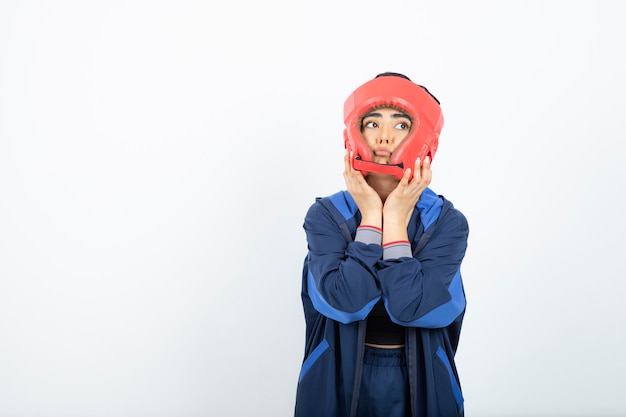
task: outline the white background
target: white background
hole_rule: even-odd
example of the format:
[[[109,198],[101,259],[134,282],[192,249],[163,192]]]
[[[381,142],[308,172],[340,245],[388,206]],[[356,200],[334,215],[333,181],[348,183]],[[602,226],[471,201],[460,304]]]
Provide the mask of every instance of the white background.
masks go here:
[[[299,299],[301,264],[307,248],[301,222],[313,199],[342,189],[342,102],[354,88],[383,71],[400,71],[431,90],[441,100],[445,119],[431,187],[451,200],[470,220],[470,243],[463,269],[468,306],[457,359],[469,417],[626,415],[624,271],[626,95],[623,16],[618,1],[343,1],[246,0],[240,1],[3,1],[0,5],[0,417],[76,416],[291,416],[304,342],[304,320]]]

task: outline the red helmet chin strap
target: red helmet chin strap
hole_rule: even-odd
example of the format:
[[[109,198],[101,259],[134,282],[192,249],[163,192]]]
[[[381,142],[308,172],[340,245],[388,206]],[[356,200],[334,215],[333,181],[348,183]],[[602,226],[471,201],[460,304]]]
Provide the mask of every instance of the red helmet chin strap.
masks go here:
[[[365,174],[370,172],[374,172],[384,174],[392,175],[397,177],[400,179],[404,175],[405,167],[401,164],[382,164],[372,161],[368,161],[362,160],[360,156],[358,156],[352,159],[352,165],[354,169],[362,172]]]
[[[426,89],[404,78],[393,76],[383,76],[369,81],[358,88],[350,95],[344,104],[344,145],[352,154],[351,163],[354,169],[361,171],[364,175],[370,172],[374,172],[391,175],[401,179],[406,169],[413,168],[418,157],[422,162],[426,156],[434,157],[438,146],[438,138],[443,125],[443,116],[438,102],[428,93]],[[380,164],[372,161],[371,151],[365,142],[361,134],[360,118],[367,110],[386,105],[394,106],[405,110],[408,115],[413,119],[413,124],[410,132],[404,140],[395,150],[389,164]]]

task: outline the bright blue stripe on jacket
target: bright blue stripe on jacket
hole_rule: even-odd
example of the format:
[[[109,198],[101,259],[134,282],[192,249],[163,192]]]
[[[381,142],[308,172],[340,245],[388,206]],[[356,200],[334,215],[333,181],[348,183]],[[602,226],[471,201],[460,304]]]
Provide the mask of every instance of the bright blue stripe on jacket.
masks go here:
[[[343,217],[347,220],[353,217],[358,210],[358,207],[353,199],[350,194],[346,191],[340,191],[328,197]]]
[[[443,204],[443,200],[429,188],[426,188],[422,193],[416,205],[420,213],[421,221],[425,230],[439,217]]]
[[[309,271],[308,274],[308,294],[316,310],[323,314],[325,316],[345,324],[365,319],[376,303],[380,299],[380,295],[371,301],[358,311],[352,312],[345,312],[332,307],[324,298],[320,293],[317,287],[313,274]]]
[[[305,375],[321,355],[329,348],[329,344],[326,340],[322,340],[322,341],[310,354],[304,362],[302,366],[299,378],[299,383]]]
[[[437,307],[420,318],[410,322],[405,322],[398,320],[390,314],[391,320],[397,324],[405,326],[429,328],[440,328],[445,327],[452,323],[462,312],[465,308],[466,304],[466,300],[463,289],[462,284],[461,274],[459,269],[452,280],[448,288],[451,298],[448,302]],[[387,310],[389,312],[388,301],[384,300]]]
[[[436,353],[439,358],[442,362],[446,368],[448,372],[453,393],[458,409],[462,414],[464,407],[464,399],[460,388],[458,384],[455,376],[450,365],[448,358],[445,352],[440,345]]]

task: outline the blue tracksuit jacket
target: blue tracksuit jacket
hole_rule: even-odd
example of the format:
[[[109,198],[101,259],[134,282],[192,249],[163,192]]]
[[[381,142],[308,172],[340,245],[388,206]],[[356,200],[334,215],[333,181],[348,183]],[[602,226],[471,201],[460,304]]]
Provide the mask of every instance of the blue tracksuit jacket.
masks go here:
[[[360,219],[358,208],[346,190],[327,197],[317,199],[307,212],[304,224],[309,250],[304,263],[301,293],[306,325],[305,353],[297,387],[295,417],[355,417],[358,402],[367,316],[375,304],[382,298],[392,321],[406,327],[406,342],[405,347],[410,386],[412,417],[463,417],[463,398],[454,360],[466,304],[460,269],[467,245],[468,225],[465,216],[442,196],[427,188],[422,194],[408,226],[408,232],[414,257],[382,260],[382,246],[353,241]]]

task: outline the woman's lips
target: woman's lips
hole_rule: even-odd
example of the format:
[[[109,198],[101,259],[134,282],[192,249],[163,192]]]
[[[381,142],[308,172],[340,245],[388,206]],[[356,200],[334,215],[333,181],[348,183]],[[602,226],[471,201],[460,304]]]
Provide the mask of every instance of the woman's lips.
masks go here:
[[[374,150],[374,155],[381,157],[387,157],[391,155],[391,151],[390,151],[385,148],[377,148],[375,149]]]

